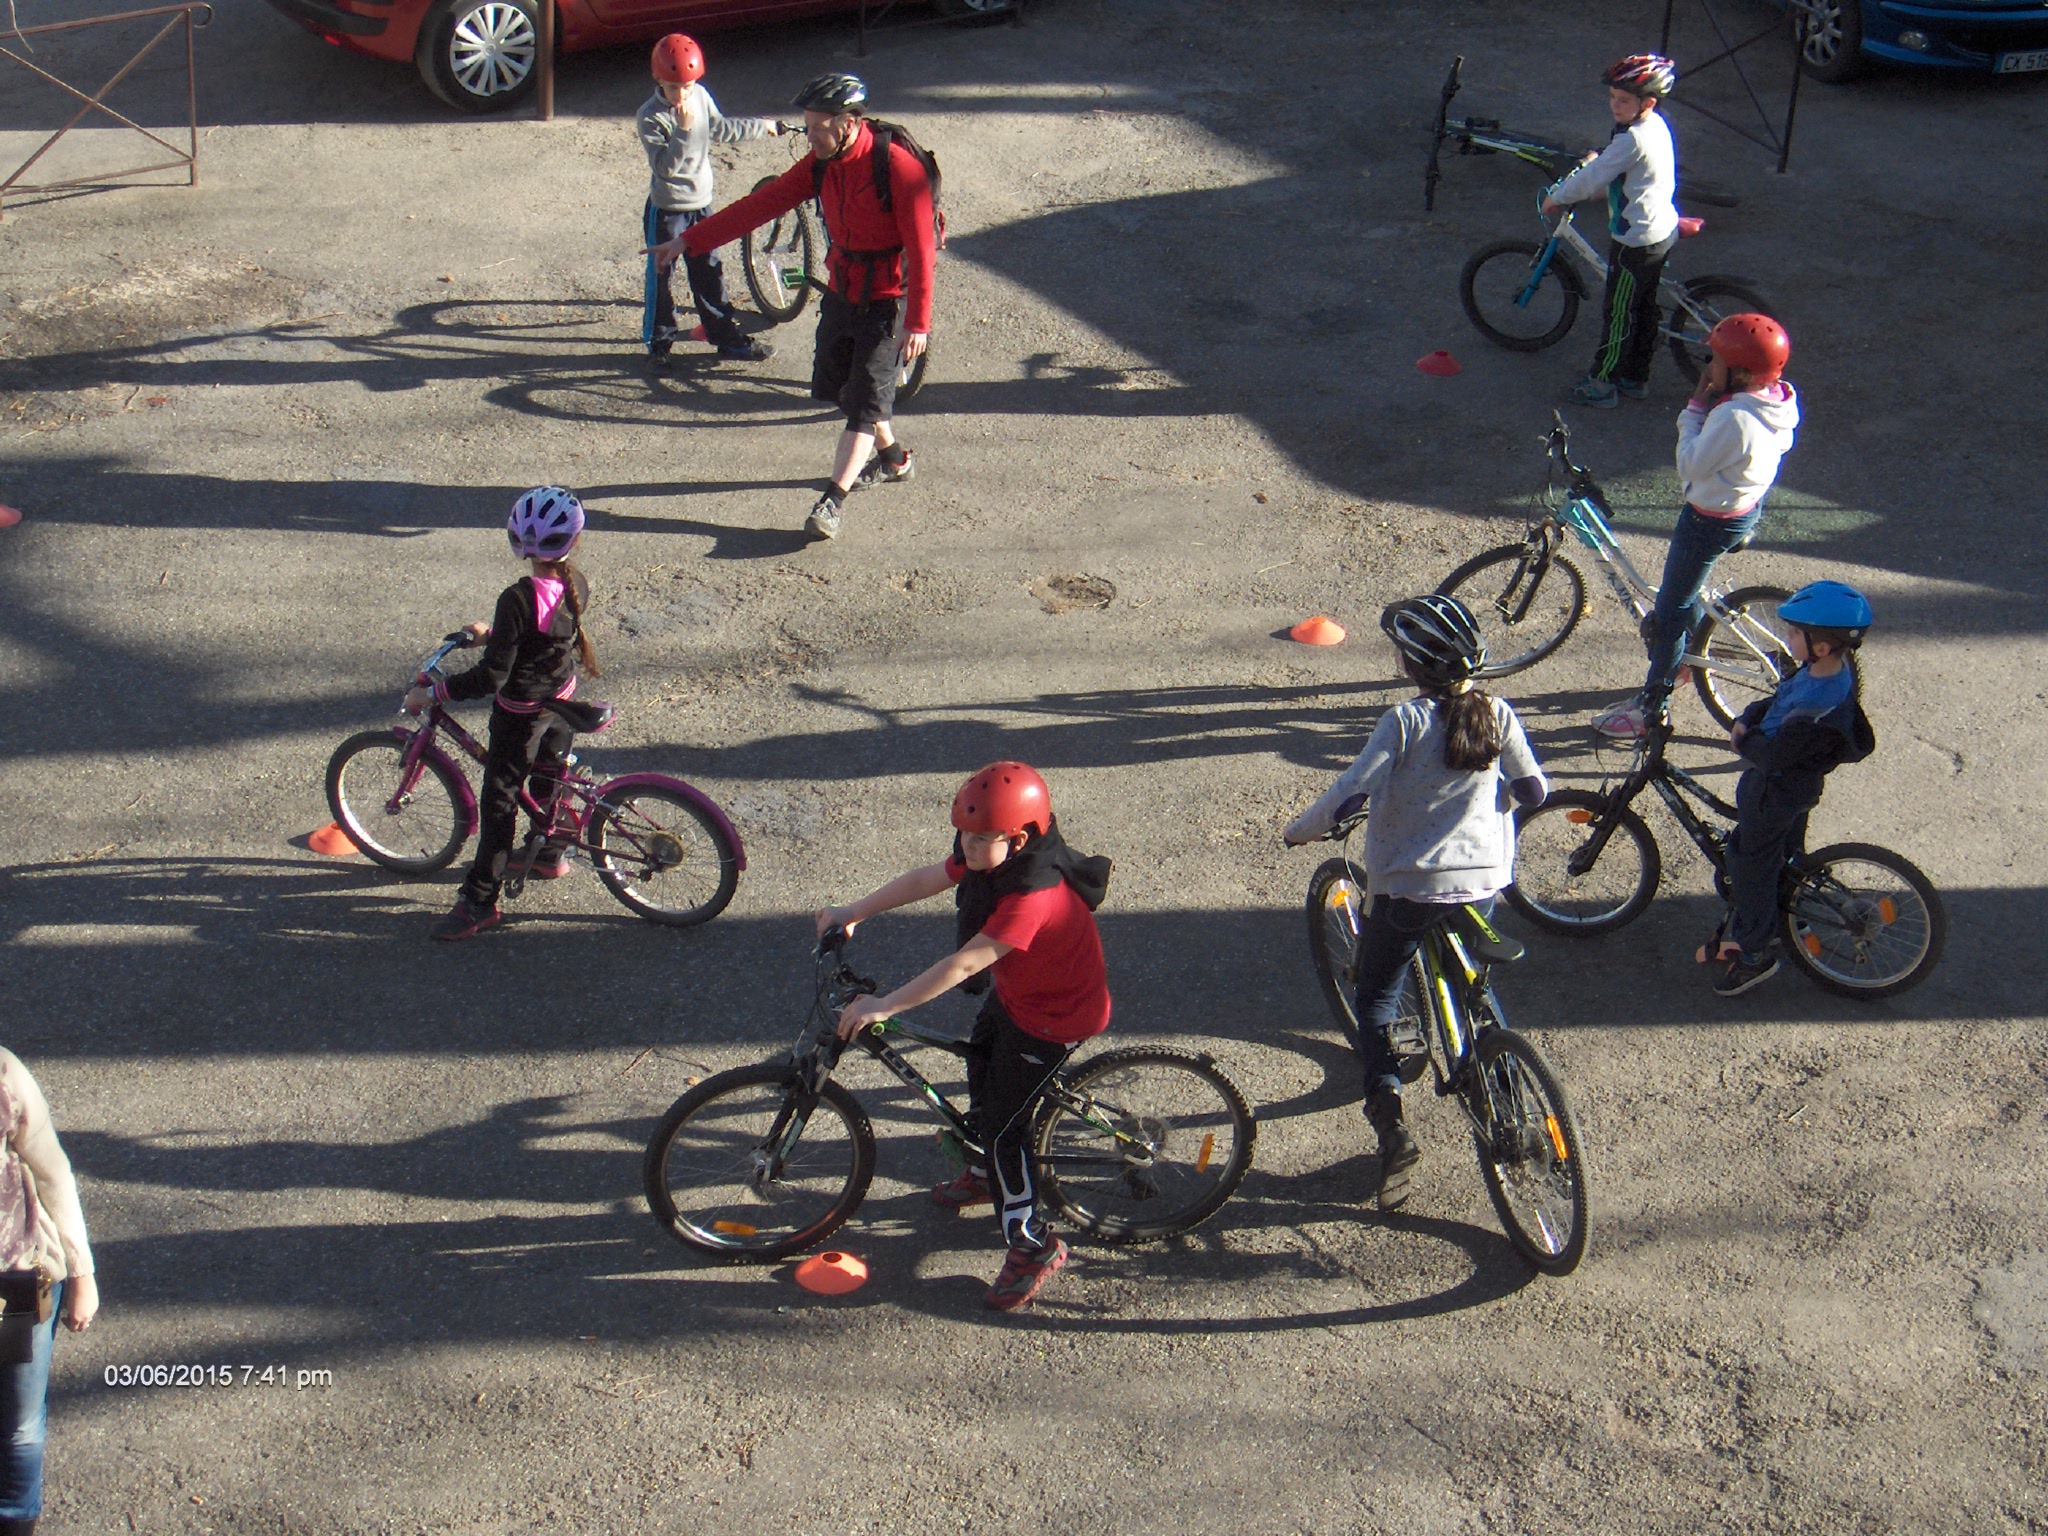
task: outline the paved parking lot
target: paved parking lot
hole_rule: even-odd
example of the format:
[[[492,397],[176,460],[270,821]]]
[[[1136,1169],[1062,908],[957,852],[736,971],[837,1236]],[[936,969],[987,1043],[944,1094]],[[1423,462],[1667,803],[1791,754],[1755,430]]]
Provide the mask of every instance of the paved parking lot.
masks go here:
[[[1302,940],[1299,900],[1316,858],[1277,839],[1397,696],[1373,618],[1519,525],[1551,407],[1583,369],[1591,328],[1533,358],[1488,349],[1458,310],[1456,271],[1481,242],[1535,228],[1526,167],[1459,159],[1427,216],[1420,172],[1437,82],[1463,52],[1470,109],[1574,142],[1604,135],[1598,68],[1654,38],[1661,6],[1524,14],[1471,0],[1403,7],[1044,0],[1026,26],[895,34],[857,62],[843,21],[707,38],[721,107],[774,113],[809,74],[853,66],[943,160],[954,242],[941,268],[931,381],[902,421],[918,480],[857,495],[835,545],[800,540],[834,424],[807,400],[808,314],[764,366],[693,365],[654,385],[636,367],[639,54],[567,60],[556,123],[454,121],[403,71],[329,50],[258,3],[226,5],[201,41],[202,184],[10,203],[0,224],[0,495],[25,521],[1,534],[0,1037],[37,1070],[81,1177],[103,1278],[103,1323],[57,1345],[47,1529],[159,1531],[1465,1531],[2038,1531],[2048,1526],[2047,1050],[2042,1036],[2044,556],[2039,524],[2044,82],[1888,78],[1804,95],[1792,170],[1690,114],[1675,117],[1685,171],[1736,193],[1677,263],[1752,277],[1791,328],[1807,419],[1743,581],[1855,580],[1879,609],[1864,668],[1880,752],[1833,779],[1814,832],[1907,852],[1945,891],[1953,927],[1944,968],[1901,1000],[1858,1007],[1789,974],[1731,1004],[1688,961],[1714,913],[1705,871],[1667,823],[1661,900],[1611,939],[1539,940],[1501,988],[1573,1091],[1596,1185],[1592,1256],[1568,1281],[1535,1281],[1503,1240],[1452,1113],[1424,1104],[1418,1195],[1398,1220],[1367,1211],[1372,1145]],[[656,1231],[638,1197],[640,1145],[686,1077],[783,1050],[806,1006],[808,910],[940,851],[954,782],[997,755],[1043,768],[1071,840],[1118,862],[1103,922],[1121,1040],[1203,1040],[1260,1105],[1258,1163],[1237,1198],[1193,1237],[1144,1249],[1086,1248],[1030,1315],[991,1322],[992,1223],[943,1217],[922,1193],[945,1170],[913,1104],[856,1068],[884,1145],[874,1193],[841,1238],[874,1272],[853,1298],[820,1303],[775,1270],[703,1268]],[[586,874],[522,898],[503,931],[447,953],[424,939],[457,875],[417,885],[305,851],[333,744],[388,717],[418,656],[510,579],[497,522],[517,489],[552,478],[584,493],[605,691],[623,710],[592,763],[683,773],[731,808],[750,863],[729,913],[680,935],[634,921]],[[1578,637],[1510,691],[1560,782],[1599,781],[1587,716],[1637,679],[1641,653],[1600,594]],[[1651,396],[1578,431],[1645,564],[1670,520],[1677,374],[1660,359]],[[938,906],[872,925],[861,962],[900,979],[948,941]],[[206,1391],[105,1386],[105,1370],[162,1361],[253,1367]],[[1730,782],[1704,713],[1681,702],[1684,759]],[[772,141],[728,156],[724,197],[788,163]],[[41,105],[0,94],[0,151],[31,142]],[[1314,611],[1353,630],[1330,651],[1275,638]],[[1093,577],[1106,607],[1061,603],[1058,578]],[[1466,365],[1450,380],[1414,369],[1436,347]]]

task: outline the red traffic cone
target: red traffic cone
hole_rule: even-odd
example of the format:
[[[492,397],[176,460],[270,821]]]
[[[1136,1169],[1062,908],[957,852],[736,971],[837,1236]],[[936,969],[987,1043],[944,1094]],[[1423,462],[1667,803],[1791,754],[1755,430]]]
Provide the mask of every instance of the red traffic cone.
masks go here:
[[[794,1273],[797,1283],[807,1290],[823,1295],[840,1295],[850,1293],[864,1284],[868,1277],[867,1267],[862,1260],[850,1254],[837,1251],[829,1251],[809,1257],[797,1266]]]
[[[345,830],[335,823],[330,823],[308,834],[307,845],[310,850],[323,855],[333,857],[353,856],[359,852],[357,845]]]
[[[10,506],[0,504],[0,528],[12,527],[18,524],[22,519],[22,514]]]
[[[1326,616],[1315,615],[1298,623],[1288,631],[1290,638],[1300,643],[1316,646],[1331,646],[1341,643],[1346,637],[1346,630]]]
[[[1440,377],[1453,377],[1463,372],[1462,366],[1449,351],[1440,349],[1427,354],[1416,362],[1416,369],[1430,375]]]

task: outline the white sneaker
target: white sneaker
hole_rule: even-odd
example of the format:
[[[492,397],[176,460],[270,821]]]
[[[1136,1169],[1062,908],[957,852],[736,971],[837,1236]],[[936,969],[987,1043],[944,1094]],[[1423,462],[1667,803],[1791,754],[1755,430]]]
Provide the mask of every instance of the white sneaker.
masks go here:
[[[1594,717],[1591,723],[1594,730],[1603,736],[1618,740],[1640,740],[1648,736],[1648,724],[1644,712],[1636,701],[1631,701]]]

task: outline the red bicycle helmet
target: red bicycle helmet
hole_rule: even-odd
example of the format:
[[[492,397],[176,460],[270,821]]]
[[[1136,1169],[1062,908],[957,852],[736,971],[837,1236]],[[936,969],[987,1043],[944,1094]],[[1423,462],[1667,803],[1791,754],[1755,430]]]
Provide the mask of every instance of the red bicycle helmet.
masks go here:
[[[1604,83],[1614,88],[1630,92],[1639,97],[1665,97],[1670,95],[1676,85],[1676,65],[1670,58],[1656,53],[1642,53],[1627,57],[1610,66],[1602,78]]]
[[[1712,353],[1730,368],[1741,368],[1750,374],[1753,385],[1778,381],[1790,357],[1789,339],[1782,326],[1769,316],[1748,311],[1723,318],[1709,334],[1708,343]]]
[[[1010,836],[1035,832],[1041,835],[1050,829],[1052,818],[1049,790],[1041,776],[1030,766],[1017,761],[1001,761],[987,766],[968,779],[956,795],[951,814],[952,823],[959,831]]]
[[[686,34],[674,33],[663,37],[655,44],[652,55],[652,73],[658,81],[687,85],[701,79],[706,71],[700,46]]]

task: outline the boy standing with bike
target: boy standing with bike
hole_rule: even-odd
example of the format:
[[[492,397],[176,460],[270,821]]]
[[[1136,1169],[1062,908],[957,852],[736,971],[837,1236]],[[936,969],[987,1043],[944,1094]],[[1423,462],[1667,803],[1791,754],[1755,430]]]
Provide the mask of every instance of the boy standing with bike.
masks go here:
[[[1615,126],[1608,146],[1553,187],[1542,203],[1543,215],[1554,218],[1564,206],[1606,192],[1612,241],[1602,311],[1604,327],[1589,375],[1570,393],[1572,403],[1600,408],[1616,408],[1622,395],[1638,399],[1647,396],[1647,378],[1659,330],[1658,292],[1663,268],[1678,237],[1675,147],[1658,105],[1675,88],[1675,64],[1661,54],[1643,53],[1618,61],[1603,74]]]
[[[956,793],[951,815],[957,838],[949,859],[913,869],[854,902],[815,913],[819,935],[836,926],[849,932],[868,917],[956,889],[958,951],[883,997],[858,997],[840,1013],[838,1034],[849,1041],[868,1025],[923,1004],[989,973],[995,985],[977,1018],[967,1059],[970,1114],[988,1159],[933,1190],[934,1201],[954,1211],[1000,1198],[999,1214],[1009,1254],[986,1298],[991,1309],[1012,1310],[1027,1304],[1068,1259],[1067,1246],[1049,1231],[1038,1208],[1026,1135],[1040,1090],[1077,1044],[1106,1030],[1112,1007],[1094,911],[1106,893],[1111,861],[1078,855],[1065,845],[1051,811],[1048,787],[1037,772],[1021,762],[995,762],[977,773]]]
[[[1724,965],[1714,989],[1722,996],[1741,995],[1773,976],[1781,965],[1771,945],[1777,919],[1779,881],[1794,838],[1821,797],[1825,775],[1839,764],[1863,760],[1875,749],[1875,734],[1860,704],[1860,682],[1850,661],[1873,619],[1869,602],[1858,590],[1837,581],[1810,582],[1778,606],[1778,617],[1788,626],[1787,645],[1800,668],[1767,699],[1752,704],[1731,729],[1731,744],[1747,765],[1737,789],[1738,821],[1724,856],[1731,903],[1721,929],[1702,958]]]

